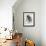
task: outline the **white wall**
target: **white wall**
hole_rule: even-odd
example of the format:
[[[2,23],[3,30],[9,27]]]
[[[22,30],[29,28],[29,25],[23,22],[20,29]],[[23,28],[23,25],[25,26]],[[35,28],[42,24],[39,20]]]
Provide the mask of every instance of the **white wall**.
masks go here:
[[[42,46],[46,46],[46,0],[42,0],[41,3],[41,34]]]
[[[12,7],[16,1],[17,0],[0,0],[0,27],[6,27],[10,29],[12,28]]]
[[[41,20],[40,22],[41,10],[41,0],[22,0],[22,3],[21,0],[20,1],[18,0],[19,3],[15,3],[15,5],[13,7],[14,16],[15,22],[15,29],[19,30],[18,31],[18,32],[22,32],[23,33],[23,37],[26,38],[30,39],[35,41],[36,46],[41,46],[41,34],[40,33],[41,31],[40,26],[41,28],[40,24]],[[35,27],[23,27],[23,12],[35,12]],[[21,2],[21,3],[20,4],[20,2]]]

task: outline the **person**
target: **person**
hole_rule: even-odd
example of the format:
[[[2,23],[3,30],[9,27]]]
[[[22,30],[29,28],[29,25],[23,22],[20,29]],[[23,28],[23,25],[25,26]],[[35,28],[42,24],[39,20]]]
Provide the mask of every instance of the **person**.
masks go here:
[[[26,20],[28,23],[32,22],[32,19],[28,14]]]
[[[22,46],[22,37],[19,36],[21,35],[17,35],[16,38],[16,46]]]

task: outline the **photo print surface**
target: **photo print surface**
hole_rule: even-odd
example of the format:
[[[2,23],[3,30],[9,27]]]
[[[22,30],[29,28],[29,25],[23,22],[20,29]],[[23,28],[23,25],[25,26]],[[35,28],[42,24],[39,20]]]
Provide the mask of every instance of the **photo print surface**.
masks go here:
[[[23,17],[23,23],[24,21],[23,25],[26,26],[34,26],[34,22],[35,18],[34,19],[35,13],[36,12],[24,12]]]

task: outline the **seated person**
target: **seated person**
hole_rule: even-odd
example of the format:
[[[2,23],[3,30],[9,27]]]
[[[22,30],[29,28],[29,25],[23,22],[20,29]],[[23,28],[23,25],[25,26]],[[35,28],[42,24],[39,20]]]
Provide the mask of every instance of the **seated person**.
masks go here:
[[[21,36],[18,34],[17,33],[15,40],[16,38],[15,42],[16,40],[16,46],[22,46],[22,36]]]

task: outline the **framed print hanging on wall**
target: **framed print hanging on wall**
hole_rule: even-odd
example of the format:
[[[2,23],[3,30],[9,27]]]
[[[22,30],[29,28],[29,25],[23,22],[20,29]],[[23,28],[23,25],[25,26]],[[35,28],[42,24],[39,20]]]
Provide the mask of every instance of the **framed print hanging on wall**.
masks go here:
[[[35,12],[23,12],[23,26],[26,27],[34,27],[35,25]]]

